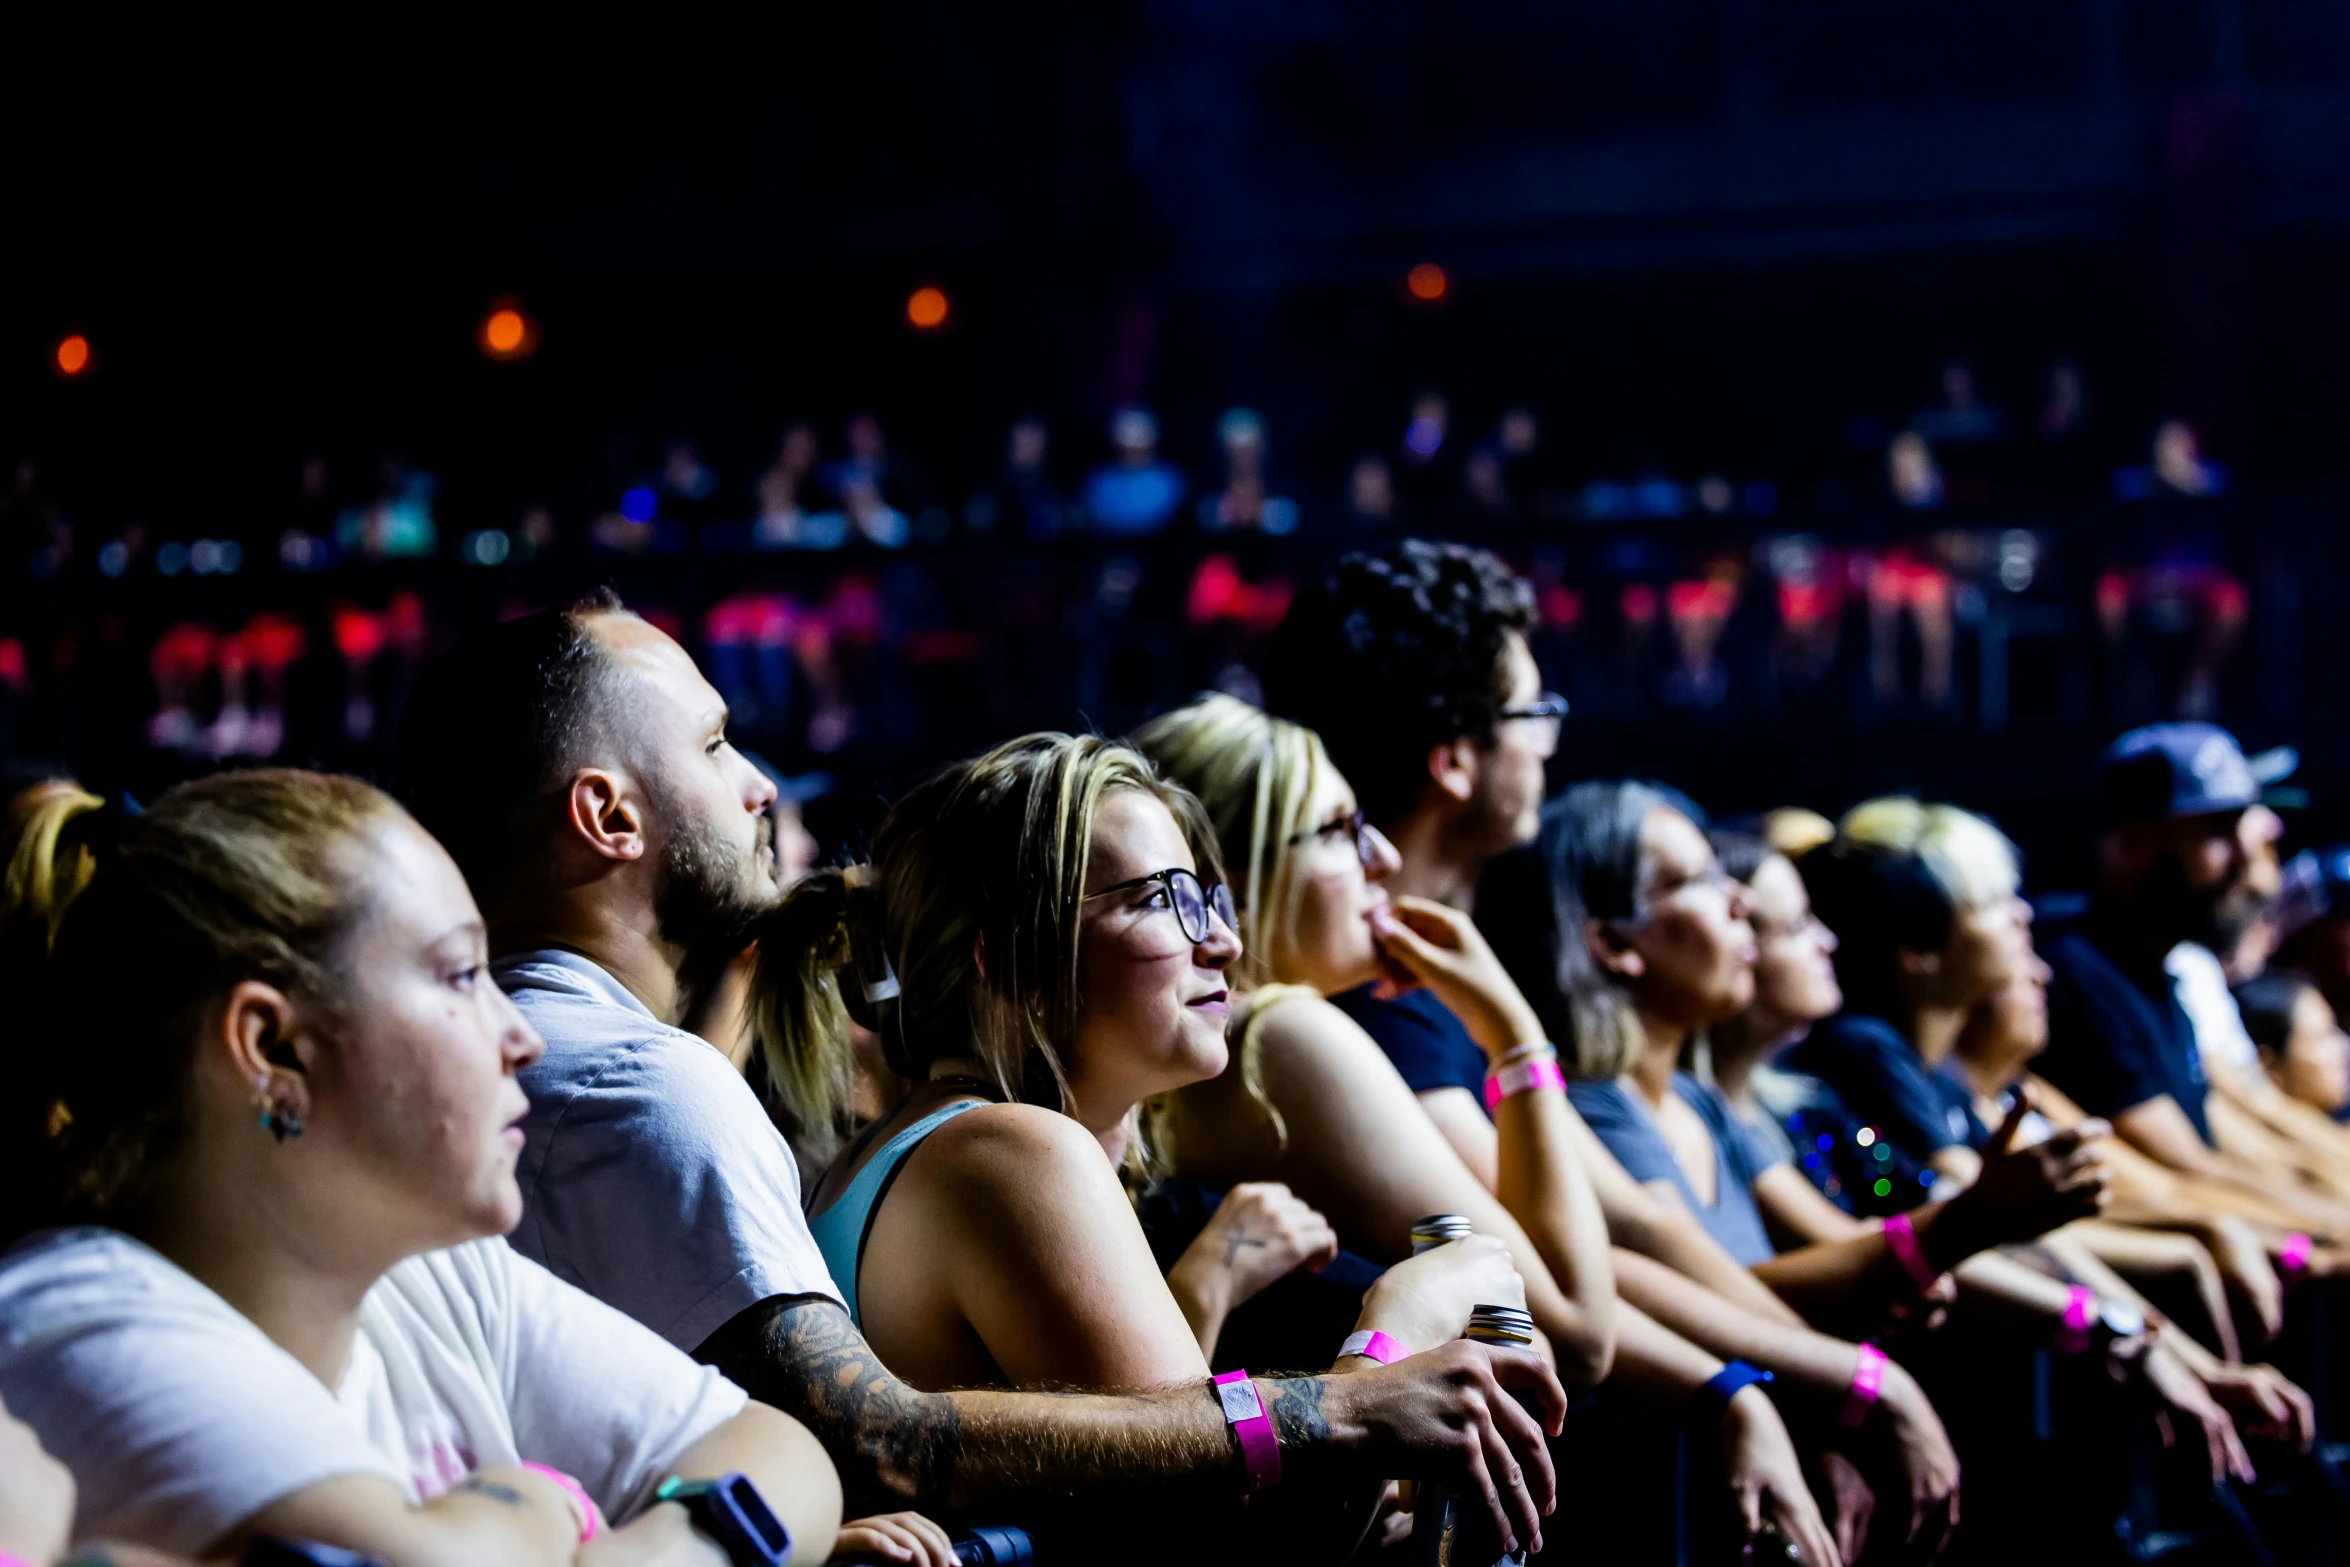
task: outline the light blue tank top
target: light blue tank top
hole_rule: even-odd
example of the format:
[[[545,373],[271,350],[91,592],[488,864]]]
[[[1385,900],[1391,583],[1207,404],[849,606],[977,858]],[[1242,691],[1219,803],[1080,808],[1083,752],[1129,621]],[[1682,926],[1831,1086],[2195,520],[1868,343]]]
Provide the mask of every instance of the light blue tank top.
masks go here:
[[[906,1158],[931,1134],[948,1121],[990,1101],[974,1100],[953,1104],[928,1115],[894,1136],[861,1167],[841,1195],[821,1212],[809,1217],[809,1228],[853,1321],[862,1326],[857,1280],[861,1257],[874,1215]]]

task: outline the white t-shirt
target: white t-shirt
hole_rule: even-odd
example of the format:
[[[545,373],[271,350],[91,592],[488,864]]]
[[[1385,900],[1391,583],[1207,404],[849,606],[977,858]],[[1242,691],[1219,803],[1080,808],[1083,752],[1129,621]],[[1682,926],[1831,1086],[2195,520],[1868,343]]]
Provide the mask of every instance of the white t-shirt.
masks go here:
[[[798,1163],[741,1073],[706,1040],[661,1022],[604,968],[577,954],[551,950],[509,956],[493,965],[498,981],[546,1043],[546,1054],[521,1075],[531,1103],[517,1171],[526,1210],[510,1245],[689,1352],[745,1308],[776,1296],[840,1297],[803,1216]]]
[[[2194,943],[2179,943],[2165,957],[2165,968],[2173,981],[2174,994],[2191,1022],[2196,1047],[2206,1061],[2217,1059],[2241,1074],[2258,1074],[2261,1070],[2260,1056],[2244,1025],[2220,961],[2209,949]]]
[[[0,1396],[77,1478],[76,1536],[116,1538],[193,1556],[270,1503],[335,1475],[381,1474],[419,1503],[439,1495],[476,1468],[530,1458],[574,1475],[614,1520],[638,1512],[684,1450],[743,1409],[746,1394],[625,1317],[556,1279],[493,1237],[402,1261],[369,1291],[343,1384],[331,1390],[215,1293],[149,1247],[110,1229],[83,1228],[37,1234],[0,1259]]]

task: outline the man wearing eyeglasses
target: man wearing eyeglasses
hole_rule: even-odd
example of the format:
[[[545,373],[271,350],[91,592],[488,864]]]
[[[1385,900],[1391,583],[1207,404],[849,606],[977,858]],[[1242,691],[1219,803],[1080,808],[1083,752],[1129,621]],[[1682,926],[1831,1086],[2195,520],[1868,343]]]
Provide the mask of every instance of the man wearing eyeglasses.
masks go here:
[[[1269,709],[1318,731],[1334,763],[1349,780],[1369,821],[1392,841],[1402,863],[1385,885],[1392,894],[1431,898],[1473,914],[1477,884],[1495,858],[1534,840],[1539,828],[1547,763],[1558,747],[1568,703],[1545,689],[1527,638],[1535,619],[1532,588],[1494,554],[1461,545],[1407,539],[1377,553],[1346,556],[1328,582],[1299,596],[1275,632],[1262,675]],[[1424,989],[1386,997],[1367,987],[1330,998],[1379,1044],[1464,1161],[1490,1187],[1498,1180],[1498,1142],[1481,1094],[1489,1062],[1458,1019]],[[1710,1241],[1694,1221],[1649,1199],[1578,1122],[1576,1140],[1602,1201],[1615,1243],[1653,1257],[1758,1315],[1793,1326],[1795,1315]]]

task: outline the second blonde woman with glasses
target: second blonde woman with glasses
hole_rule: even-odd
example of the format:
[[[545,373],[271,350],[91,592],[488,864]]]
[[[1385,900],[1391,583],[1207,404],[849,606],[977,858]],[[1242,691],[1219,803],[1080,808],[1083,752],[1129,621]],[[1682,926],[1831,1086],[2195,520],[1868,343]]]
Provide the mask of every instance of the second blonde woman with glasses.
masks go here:
[[[1401,1255],[1414,1217],[1436,1211],[1466,1215],[1478,1233],[1505,1239],[1526,1282],[1527,1306],[1550,1340],[1569,1384],[1609,1380],[1652,1405],[1693,1400],[1718,1413],[1728,1478],[1749,1533],[1767,1519],[1814,1564],[1838,1560],[1837,1547],[1803,1482],[1790,1438],[1766,1394],[1731,1366],[1615,1300],[1607,1231],[1541,1027],[1466,915],[1427,900],[1389,897],[1380,884],[1396,869],[1396,851],[1365,821],[1350,787],[1313,732],[1227,697],[1207,696],[1142,728],[1134,743],[1207,806],[1230,871],[1249,951],[1227,970],[1235,985],[1234,1063],[1221,1077],[1155,1101],[1149,1121],[1155,1150],[1176,1172],[1211,1184],[1280,1179],[1329,1216],[1348,1248],[1385,1260]],[[1325,997],[1383,979],[1389,988],[1423,982],[1462,1017],[1513,1088],[1494,1105],[1499,1144],[1499,1190],[1489,1189],[1462,1161],[1377,1043]]]

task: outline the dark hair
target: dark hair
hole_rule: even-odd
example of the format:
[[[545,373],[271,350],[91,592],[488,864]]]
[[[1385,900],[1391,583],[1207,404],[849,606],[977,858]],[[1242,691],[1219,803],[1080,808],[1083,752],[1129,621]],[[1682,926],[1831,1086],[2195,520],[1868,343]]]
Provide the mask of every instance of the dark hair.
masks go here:
[[[1407,539],[1377,553],[1346,555],[1329,581],[1300,595],[1274,633],[1264,661],[1263,682],[1268,710],[1316,731],[1372,821],[1389,825],[1408,812],[1420,798],[1429,750],[1465,736],[1489,745],[1507,697],[1503,662],[1508,636],[1526,631],[1534,621],[1531,587],[1494,554],[1465,546]]]
[[[396,770],[400,795],[421,824],[444,845],[481,898],[509,872],[513,855],[534,840],[515,831],[523,811],[562,783],[594,729],[599,684],[608,664],[586,625],[595,616],[627,612],[617,594],[607,586],[566,606],[511,619],[465,640],[426,671],[405,711],[396,746]]]
[[[244,979],[261,979],[334,1020],[338,946],[367,904],[350,847],[372,823],[399,813],[387,795],[356,779],[285,770],[226,773],[180,785],[137,815],[70,787],[54,791],[32,808],[11,849],[5,899],[0,901],[9,994],[25,1007],[14,1069],[0,1098],[0,1245],[32,1229],[65,1222],[121,1223],[135,1213],[185,1134],[185,1099],[195,1029],[204,1009]]]
[[[1832,962],[1849,1011],[1891,1019],[1900,1016],[1899,956],[1902,951],[1940,952],[1949,942],[1958,910],[1922,855],[1843,838],[1808,852],[1796,863],[1816,915],[1839,940]]]
[[[1642,1042],[1637,1019],[1624,988],[1593,959],[1584,934],[1587,920],[1626,921],[1638,918],[1645,867],[1641,831],[1651,811],[1661,808],[1687,812],[1686,797],[1658,785],[1633,781],[1579,783],[1544,805],[1537,842],[1494,860],[1478,888],[1478,924],[1580,1078],[1605,1080],[1627,1071]]]
[[[2270,970],[2232,989],[2247,1033],[2256,1046],[2280,1058],[2285,1055],[2292,1028],[2292,1013],[2304,991],[2315,988],[2310,980],[2298,974]]]

